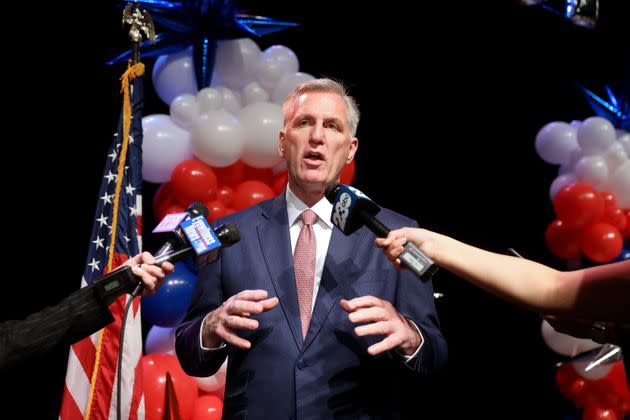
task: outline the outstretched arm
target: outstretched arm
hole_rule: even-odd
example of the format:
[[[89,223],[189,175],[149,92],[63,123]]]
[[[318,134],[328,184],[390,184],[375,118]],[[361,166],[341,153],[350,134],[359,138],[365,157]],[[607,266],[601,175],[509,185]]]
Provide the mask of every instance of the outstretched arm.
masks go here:
[[[376,245],[382,248],[389,259],[399,265],[398,256],[402,252],[404,243],[408,240],[413,242],[435,261],[440,266],[499,297],[525,307],[542,313],[619,322],[630,322],[630,307],[628,301],[630,294],[630,261],[624,261],[568,272],[559,271],[533,261],[490,252],[465,244],[450,237],[423,229],[413,228],[403,228],[391,231],[387,238],[376,238]]]

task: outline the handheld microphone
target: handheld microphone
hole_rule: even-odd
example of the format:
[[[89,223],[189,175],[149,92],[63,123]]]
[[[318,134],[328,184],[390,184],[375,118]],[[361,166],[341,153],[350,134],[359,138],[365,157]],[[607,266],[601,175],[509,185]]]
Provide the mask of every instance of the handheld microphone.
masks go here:
[[[152,232],[156,234],[167,238],[160,248],[156,251],[155,256],[158,257],[172,252],[178,246],[186,242],[184,235],[180,226],[181,223],[184,219],[191,218],[201,215],[205,218],[208,216],[208,208],[198,201],[195,201],[186,208],[185,213],[167,214]]]
[[[143,289],[143,283],[138,281],[137,277],[133,273],[130,266],[123,266],[107,274],[93,284],[97,293],[108,306],[121,295],[127,293],[136,296]],[[219,246],[207,253],[200,255],[196,258],[196,263],[197,267],[210,263],[218,258],[219,248],[228,247],[240,241],[240,233],[236,225],[232,224],[225,224],[217,227],[213,231],[220,242]],[[176,251],[164,254],[156,257],[154,265],[160,266],[165,262],[169,262],[173,263],[195,255],[195,250],[193,246],[187,246]]]
[[[378,220],[375,216],[382,209],[360,191],[353,187],[338,183],[327,186],[325,193],[326,198],[333,204],[331,219],[334,225],[346,235],[350,235],[363,226],[367,227],[379,237],[386,237],[391,230]],[[404,247],[404,251],[398,257],[404,265],[410,269],[423,281],[427,282],[439,267],[412,242],[407,242]]]

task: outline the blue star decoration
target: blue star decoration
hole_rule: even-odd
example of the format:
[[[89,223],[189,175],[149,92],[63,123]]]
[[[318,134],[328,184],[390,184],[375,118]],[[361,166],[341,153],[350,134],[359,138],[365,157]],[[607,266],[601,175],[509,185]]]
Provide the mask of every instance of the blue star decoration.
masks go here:
[[[581,90],[592,109],[600,117],[608,119],[616,128],[630,131],[630,99],[627,95],[617,98],[608,86],[605,87],[608,97],[605,99],[597,95],[577,82],[576,85]]]
[[[136,2],[139,8],[149,11],[155,23],[163,28],[163,32],[156,35],[155,44],[145,41],[140,46],[140,53],[145,59],[180,51],[192,45],[193,59],[198,90],[210,86],[215,62],[217,45],[218,41],[254,36],[259,37],[299,25],[296,23],[276,20],[268,17],[248,14],[239,12],[232,0],[184,0],[179,2],[159,0],[140,0]],[[112,64],[129,60],[133,51],[129,50],[107,63]],[[119,6],[124,7],[128,2],[120,1]]]

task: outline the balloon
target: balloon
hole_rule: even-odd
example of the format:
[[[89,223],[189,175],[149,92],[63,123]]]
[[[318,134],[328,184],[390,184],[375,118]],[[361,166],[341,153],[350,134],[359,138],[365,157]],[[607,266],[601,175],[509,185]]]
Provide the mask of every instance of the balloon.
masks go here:
[[[268,102],[270,97],[268,93],[264,89],[258,82],[251,82],[244,87],[242,92],[243,94],[243,102],[244,106],[246,106],[255,103],[264,102]]]
[[[272,102],[277,104],[282,105],[290,93],[297,87],[303,83],[315,79],[312,75],[305,73],[298,72],[286,75],[277,84],[273,91],[271,96]]]
[[[152,73],[152,80],[156,92],[162,101],[168,105],[178,96],[184,94],[196,94],[198,88],[194,71],[192,56],[192,47],[171,54],[159,56],[154,65]]]
[[[556,383],[561,394],[566,398],[574,403],[579,404],[587,398],[590,391],[588,381],[580,377],[568,362],[560,366],[556,372]]]
[[[591,369],[587,371],[584,369],[591,363],[590,359],[585,361],[576,361],[570,363],[573,367],[578,375],[583,378],[592,381],[602,379],[608,375],[612,368],[612,364],[602,364]]]
[[[581,254],[581,242],[582,232],[579,230],[567,227],[563,221],[556,219],[548,225],[545,234],[545,241],[548,248],[552,254],[560,258],[567,259],[571,259],[578,258]]]
[[[552,202],[558,191],[568,185],[575,183],[577,179],[574,173],[569,172],[567,173],[561,174],[556,177],[552,183],[550,187],[550,197]]]
[[[257,74],[257,78],[261,85],[267,90],[272,91],[275,87],[286,75],[296,73],[299,69],[299,65],[298,58],[292,50],[282,45],[275,45],[268,48],[261,53]]]
[[[215,110],[213,111],[208,111],[197,118],[193,124],[191,134],[191,141],[194,154],[200,160],[213,167],[225,167],[234,164],[240,157],[243,152],[245,146],[243,125],[233,115],[224,110]]]
[[[623,241],[621,233],[617,228],[609,224],[603,223],[596,223],[589,226],[584,230],[582,238],[582,251],[589,259],[595,262],[602,263],[610,262],[619,255],[623,246]]]
[[[162,420],[166,418],[165,413],[167,371],[170,375],[179,409],[180,418],[185,419],[191,418],[195,406],[195,402],[198,396],[198,389],[194,380],[183,372],[175,355],[170,355],[155,353],[143,356],[143,378],[146,420]]]
[[[601,345],[589,339],[576,338],[569,335],[558,332],[545,320],[543,320],[541,327],[542,338],[549,348],[555,352],[562,355],[572,357],[589,350],[599,347]]]
[[[219,41],[217,46],[215,68],[216,73],[225,86],[234,89],[240,89],[248,83],[254,80],[260,58],[261,51],[257,44],[250,38],[235,39]]]
[[[223,403],[222,399],[215,395],[202,395],[195,401],[192,420],[221,420],[223,407]]]
[[[577,137],[577,129],[569,124],[562,122],[552,122],[545,125],[536,135],[535,144],[536,150],[541,159],[549,163],[556,164],[565,164],[569,162],[571,152],[578,148]]]
[[[589,185],[578,182],[564,187],[557,193],[553,201],[553,206],[557,217],[565,223],[569,228],[581,228],[599,219],[603,215],[604,209],[604,202],[602,198],[594,188]]]
[[[190,159],[193,157],[189,133],[174,123],[168,115],[156,114],[147,116],[142,119],[143,134],[143,152],[142,157],[143,161],[142,174],[144,180],[154,183],[161,183],[169,181],[172,172],[176,165],[183,160]]]
[[[609,173],[606,163],[603,157],[599,155],[588,155],[582,157],[576,164],[575,169],[575,173],[578,180],[588,184],[598,186],[603,185],[603,183],[607,181]]]
[[[211,88],[205,88],[201,90],[197,93],[196,99],[198,104],[199,113],[203,113],[220,109],[222,106],[222,99],[223,95],[218,89],[209,87]]]
[[[200,390],[205,392],[212,393],[216,395],[222,395],[225,385],[227,370],[227,359],[215,374],[211,376],[207,377],[196,377],[195,379]]]
[[[288,172],[285,172],[275,176],[273,181],[272,182],[272,188],[273,192],[277,195],[282,194],[288,182]]]
[[[221,201],[225,206],[231,206],[233,202],[234,198],[234,191],[231,187],[227,186],[222,186],[217,192],[217,199]]]
[[[577,137],[578,143],[583,152],[588,155],[598,154],[606,151],[613,143],[615,141],[616,135],[614,127],[611,122],[606,119],[599,117],[590,117],[583,121],[583,122],[577,130]]]
[[[606,190],[614,193],[619,207],[622,208],[630,208],[630,160],[627,160],[624,164],[620,165],[609,177],[605,185]]]
[[[241,159],[247,165],[258,168],[270,168],[279,163],[282,159],[278,151],[278,134],[283,126],[283,117],[282,108],[278,105],[266,102],[252,104],[247,106],[240,111],[237,116],[241,123],[244,129],[245,145]]]
[[[176,328],[155,326],[152,326],[147,335],[145,343],[146,354],[154,353],[175,354],[175,332]]]
[[[225,205],[222,201],[217,200],[213,200],[211,201],[206,203],[206,207],[208,208],[208,214],[207,219],[209,222],[213,222],[217,217],[218,214],[222,214],[223,210],[225,210],[226,206]]]
[[[617,134],[617,138],[616,141],[622,145],[629,158],[630,156],[630,133],[625,132]]]
[[[198,105],[195,96],[191,94],[183,94],[175,98],[170,105],[170,115],[174,122],[180,126],[187,129],[191,127],[199,112]]]
[[[602,155],[605,161],[607,166],[610,173],[614,172],[618,167],[625,163],[628,159],[628,155],[625,150],[623,144],[617,141],[612,144],[603,155]]]
[[[342,169],[340,175],[340,181],[342,184],[351,185],[354,179],[355,174],[356,170],[356,161],[354,158],[350,163],[346,164]]]
[[[213,198],[216,193],[217,187],[217,181],[216,176],[211,168],[201,161],[195,160],[185,160],[176,166],[173,171],[171,183],[174,195],[178,203],[187,206],[195,201],[206,202]]]
[[[160,220],[167,214],[166,209],[172,205],[175,204],[174,197],[170,182],[167,182],[160,185],[156,191],[153,198],[153,211],[156,219]]]
[[[244,180],[254,180],[262,182],[269,185],[273,182],[273,172],[271,168],[260,168],[252,167],[248,165],[244,165]]]
[[[630,259],[630,249],[625,249],[625,247],[613,262],[616,262],[628,260]]]
[[[232,114],[236,114],[241,108],[241,100],[237,92],[231,90],[225,87],[218,87],[219,94],[221,95],[221,108],[228,112]]]
[[[612,409],[599,407],[595,406],[586,406],[583,412],[582,416],[582,420],[617,420],[618,418],[616,414]]]
[[[274,192],[268,185],[259,181],[251,180],[244,182],[237,187],[234,197],[234,208],[237,210],[242,210],[263,201],[274,197]]]
[[[166,277],[163,284],[154,295],[142,297],[142,316],[145,321],[153,325],[157,325],[163,327],[176,327],[181,321],[185,315],[194,285],[196,281],[196,275],[189,270],[185,263],[179,262],[175,264],[175,271]]]
[[[619,230],[623,238],[623,234],[627,226],[628,221],[624,211],[622,209],[614,208],[607,208],[600,222],[604,223],[609,224],[615,227]]]
[[[218,179],[219,185],[226,185],[234,188],[242,182],[245,178],[245,167],[243,163],[239,160],[233,164],[225,167],[214,167],[213,169]]]

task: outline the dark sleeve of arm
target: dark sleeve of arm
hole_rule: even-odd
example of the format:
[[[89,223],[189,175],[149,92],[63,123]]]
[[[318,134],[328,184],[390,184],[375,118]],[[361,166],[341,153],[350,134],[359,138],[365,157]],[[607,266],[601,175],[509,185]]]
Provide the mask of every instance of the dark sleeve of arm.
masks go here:
[[[85,287],[75,292],[56,305],[48,307],[22,320],[7,321],[0,324],[0,371],[10,367],[26,359],[43,355],[58,346],[68,346],[98,331],[113,321],[113,317],[107,306],[97,297],[93,287]]]
[[[210,376],[218,370],[225,360],[229,345],[217,350],[202,350],[200,340],[200,333],[202,322],[206,315],[221,305],[224,299],[221,283],[221,256],[218,260],[201,268],[192,295],[187,314],[176,330],[176,354],[183,369],[188,375],[202,377]]]

